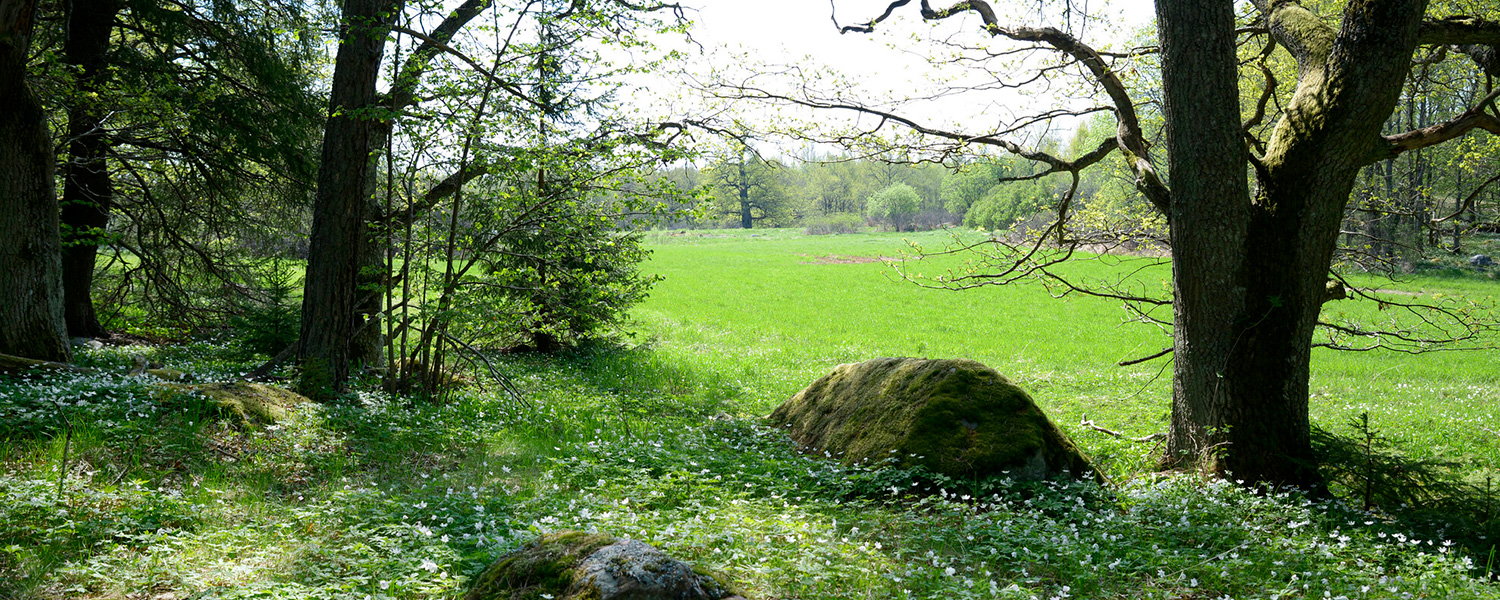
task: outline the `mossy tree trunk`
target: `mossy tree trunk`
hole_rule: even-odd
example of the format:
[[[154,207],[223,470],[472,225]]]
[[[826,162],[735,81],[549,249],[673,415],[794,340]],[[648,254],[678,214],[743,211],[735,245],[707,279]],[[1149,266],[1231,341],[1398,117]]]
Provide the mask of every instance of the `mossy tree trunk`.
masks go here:
[[[37,8],[36,0],[0,0],[0,352],[41,360],[66,361],[71,357],[64,323],[58,207],[54,179],[54,152],[42,104],[28,83],[26,69]]]
[[[1299,61],[1298,89],[1256,167],[1256,191],[1247,203],[1242,184],[1248,153],[1214,159],[1212,147],[1238,147],[1238,112],[1234,97],[1232,3],[1189,5],[1158,0],[1171,137],[1173,205],[1171,210],[1177,319],[1173,419],[1168,443],[1169,461],[1198,460],[1224,475],[1252,482],[1312,487],[1319,483],[1309,438],[1308,387],[1312,340],[1326,292],[1325,285],[1345,208],[1360,168],[1395,154],[1381,127],[1394,110],[1417,40],[1425,2],[1420,0],[1357,0],[1349,3],[1338,33],[1295,3],[1279,3],[1267,10],[1274,35]],[[1210,29],[1221,33],[1212,48],[1176,42],[1193,38],[1193,18],[1211,10],[1220,23]],[[1231,72],[1217,76],[1177,72],[1186,63],[1209,60]],[[1215,80],[1227,82],[1227,91],[1203,84]],[[1195,118],[1215,121],[1219,127],[1196,123]],[[1212,109],[1233,114],[1207,116]]]

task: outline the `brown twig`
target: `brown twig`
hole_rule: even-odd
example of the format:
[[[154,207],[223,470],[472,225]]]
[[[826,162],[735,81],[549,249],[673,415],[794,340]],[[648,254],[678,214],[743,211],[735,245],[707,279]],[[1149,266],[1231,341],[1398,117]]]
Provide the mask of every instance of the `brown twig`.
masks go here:
[[[1141,437],[1129,437],[1120,432],[1114,431],[1096,424],[1094,421],[1088,419],[1086,413],[1080,422],[1080,426],[1096,431],[1110,435],[1117,438],[1126,439],[1138,443],[1143,443],[1165,438],[1166,434],[1164,432],[1160,432]]]
[[[1166,355],[1173,352],[1174,348],[1172,347],[1168,347],[1160,351],[1151,355],[1135,359],[1127,360],[1119,362],[1117,366],[1130,366],[1146,362]]]

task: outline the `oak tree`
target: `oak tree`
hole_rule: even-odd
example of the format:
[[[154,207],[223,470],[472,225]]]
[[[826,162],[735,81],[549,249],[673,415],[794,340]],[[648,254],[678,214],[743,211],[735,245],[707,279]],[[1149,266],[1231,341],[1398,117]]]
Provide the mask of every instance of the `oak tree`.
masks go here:
[[[780,178],[779,164],[768,161],[747,147],[742,147],[732,151],[709,168],[707,172],[715,190],[717,211],[725,215],[736,217],[741,228],[751,229],[757,221],[776,220],[786,212],[787,196]]]
[[[1153,155],[1138,101],[1117,70],[1116,62],[1142,54],[1101,52],[1064,28],[1005,25],[986,0],[967,0],[942,9],[921,0],[919,14],[926,22],[973,15],[982,34],[1053,54],[1059,63],[1084,75],[1115,117],[1117,135],[1073,158],[1025,147],[1006,136],[1019,130],[962,132],[929,126],[890,111],[836,99],[797,97],[754,89],[740,90],[745,95],[876,116],[948,145],[991,144],[1042,164],[1037,177],[1057,173],[1072,177],[1073,188],[1058,201],[1056,223],[1030,246],[990,240],[1000,260],[996,271],[965,273],[940,283],[962,288],[1037,275],[1071,287],[1046,268],[1081,247],[1069,235],[1068,210],[1081,172],[1117,152],[1134,175],[1137,189],[1165,219],[1170,231],[1172,294],[1167,299],[1135,296],[1112,290],[1068,288],[1171,309],[1173,377],[1172,415],[1165,458],[1168,464],[1198,464],[1245,482],[1314,487],[1321,483],[1309,438],[1308,393],[1311,354],[1320,324],[1350,336],[1370,336],[1420,347],[1436,341],[1411,330],[1384,331],[1320,320],[1324,303],[1350,293],[1330,269],[1356,177],[1368,165],[1481,130],[1500,135],[1494,90],[1454,119],[1423,129],[1384,134],[1419,46],[1446,46],[1473,59],[1472,74],[1493,69],[1500,25],[1482,15],[1430,14],[1425,0],[1351,0],[1342,4],[1336,21],[1295,0],[1258,1],[1241,22],[1231,1],[1156,2],[1159,47],[1146,52],[1159,54],[1166,143],[1164,162]],[[1291,56],[1298,68],[1289,96],[1270,75],[1248,110],[1242,110],[1240,45],[1258,39],[1267,55]],[[1441,306],[1411,307],[1454,322],[1461,339],[1475,332],[1464,316]],[[897,0],[871,21],[841,29],[868,34],[911,0]],[[1058,110],[1038,118],[1086,112]]]

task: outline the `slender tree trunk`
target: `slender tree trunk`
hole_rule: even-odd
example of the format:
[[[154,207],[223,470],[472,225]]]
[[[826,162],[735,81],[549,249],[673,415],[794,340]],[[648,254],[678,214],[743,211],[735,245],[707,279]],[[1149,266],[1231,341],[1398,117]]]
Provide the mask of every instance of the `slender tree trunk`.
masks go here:
[[[1383,258],[1392,259],[1396,258],[1396,244],[1398,229],[1395,223],[1400,219],[1393,215],[1377,216],[1376,221],[1379,225],[1375,231],[1379,241],[1376,246],[1377,255]],[[1394,207],[1396,202],[1396,190],[1394,180],[1396,159],[1384,161],[1382,170],[1386,194],[1385,200],[1389,205]]]
[[[1424,229],[1420,221],[1424,202],[1422,186],[1425,167],[1424,154],[1421,149],[1408,154],[1409,162],[1409,170],[1407,174],[1405,211],[1401,219],[1409,231],[1410,243],[1414,245],[1419,255],[1424,247]],[[1413,97],[1408,99],[1406,114],[1407,130],[1418,129],[1417,108],[1418,103],[1414,97],[1418,89],[1413,84],[1412,89]]]
[[[26,65],[37,5],[35,0],[0,0],[0,296],[0,353],[53,361],[67,361],[70,357],[63,312],[58,205],[55,193],[53,148],[42,105],[26,80]]]
[[[1463,171],[1461,166],[1453,164],[1454,184],[1452,189],[1453,201],[1453,210],[1460,213],[1454,217],[1451,229],[1452,248],[1450,253],[1457,254],[1462,253],[1461,238],[1465,225],[1464,213],[1460,211],[1461,207],[1463,191]]]
[[[369,124],[370,115],[362,114],[377,105],[376,84],[389,20],[399,8],[399,0],[346,0],[343,7],[339,50],[336,57],[316,195],[303,302],[299,356],[302,370],[299,388],[305,394],[324,399],[341,390],[348,376],[354,335],[360,319],[356,309],[358,290],[357,285],[367,233],[365,223],[369,204],[366,193],[373,128]]]
[[[390,280],[389,271],[386,265],[386,241],[388,236],[383,227],[377,227],[372,223],[365,227],[366,237],[361,246],[355,293],[356,297],[355,314],[357,332],[351,344],[351,362],[365,369],[382,367],[384,363],[385,336],[381,323],[382,301]],[[365,216],[381,214],[380,206],[376,196],[377,161],[386,149],[386,141],[382,138],[389,132],[388,128],[376,127],[371,140],[372,146],[370,154],[371,164],[367,174],[369,182],[365,190],[367,201]]]
[[[65,316],[69,335],[77,337],[100,337],[106,332],[97,319],[91,296],[97,249],[104,240],[110,216],[113,192],[107,162],[108,140],[103,127],[103,115],[94,95],[108,79],[107,52],[117,5],[113,0],[74,0],[66,3],[67,35],[64,46],[64,61],[80,69],[76,97],[68,110],[68,161],[65,168],[63,197],[61,202],[62,258]]]
[[[750,186],[749,177],[743,156],[738,166],[739,175],[738,186],[740,215],[742,228],[749,229],[753,227],[752,205],[749,196]]]

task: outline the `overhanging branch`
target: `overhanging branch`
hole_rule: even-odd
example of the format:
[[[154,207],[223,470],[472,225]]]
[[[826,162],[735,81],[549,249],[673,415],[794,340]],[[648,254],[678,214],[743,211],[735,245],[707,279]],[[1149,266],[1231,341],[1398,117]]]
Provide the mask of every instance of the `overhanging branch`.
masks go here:
[[[1390,158],[1403,153],[1442,143],[1461,136],[1477,128],[1500,136],[1500,118],[1485,111],[1500,95],[1500,89],[1495,89],[1477,103],[1475,107],[1449,121],[1421,129],[1406,132],[1385,137],[1389,154],[1375,157],[1376,160]]]
[[[1159,176],[1150,159],[1149,146],[1127,89],[1099,52],[1066,32],[1050,27],[1005,27],[1000,24],[992,7],[985,0],[964,0],[942,10],[935,10],[928,0],[922,0],[920,5],[922,18],[929,21],[940,20],[969,12],[977,13],[983,22],[983,30],[990,35],[1018,41],[1043,44],[1076,60],[1086,68],[1111,99],[1118,123],[1116,143],[1126,156],[1127,163],[1136,175],[1136,188],[1163,214],[1169,214],[1170,192]],[[890,17],[896,9],[909,4],[911,0],[898,0],[889,4],[880,16],[862,25],[840,27],[840,33],[856,32],[867,33],[873,32],[877,24]]]
[[[429,43],[435,48],[451,55],[470,66],[473,70],[485,76],[499,88],[515,98],[538,109],[547,108],[542,104],[529,97],[513,83],[498,77],[492,70],[485,67],[458,50],[424,33],[402,26],[397,25],[390,27],[392,31],[401,33],[423,41],[425,45]]]
[[[1419,44],[1428,45],[1467,45],[1500,46],[1500,22],[1493,21],[1477,17],[1463,16],[1457,16],[1436,20],[1423,21],[1419,31]]]

